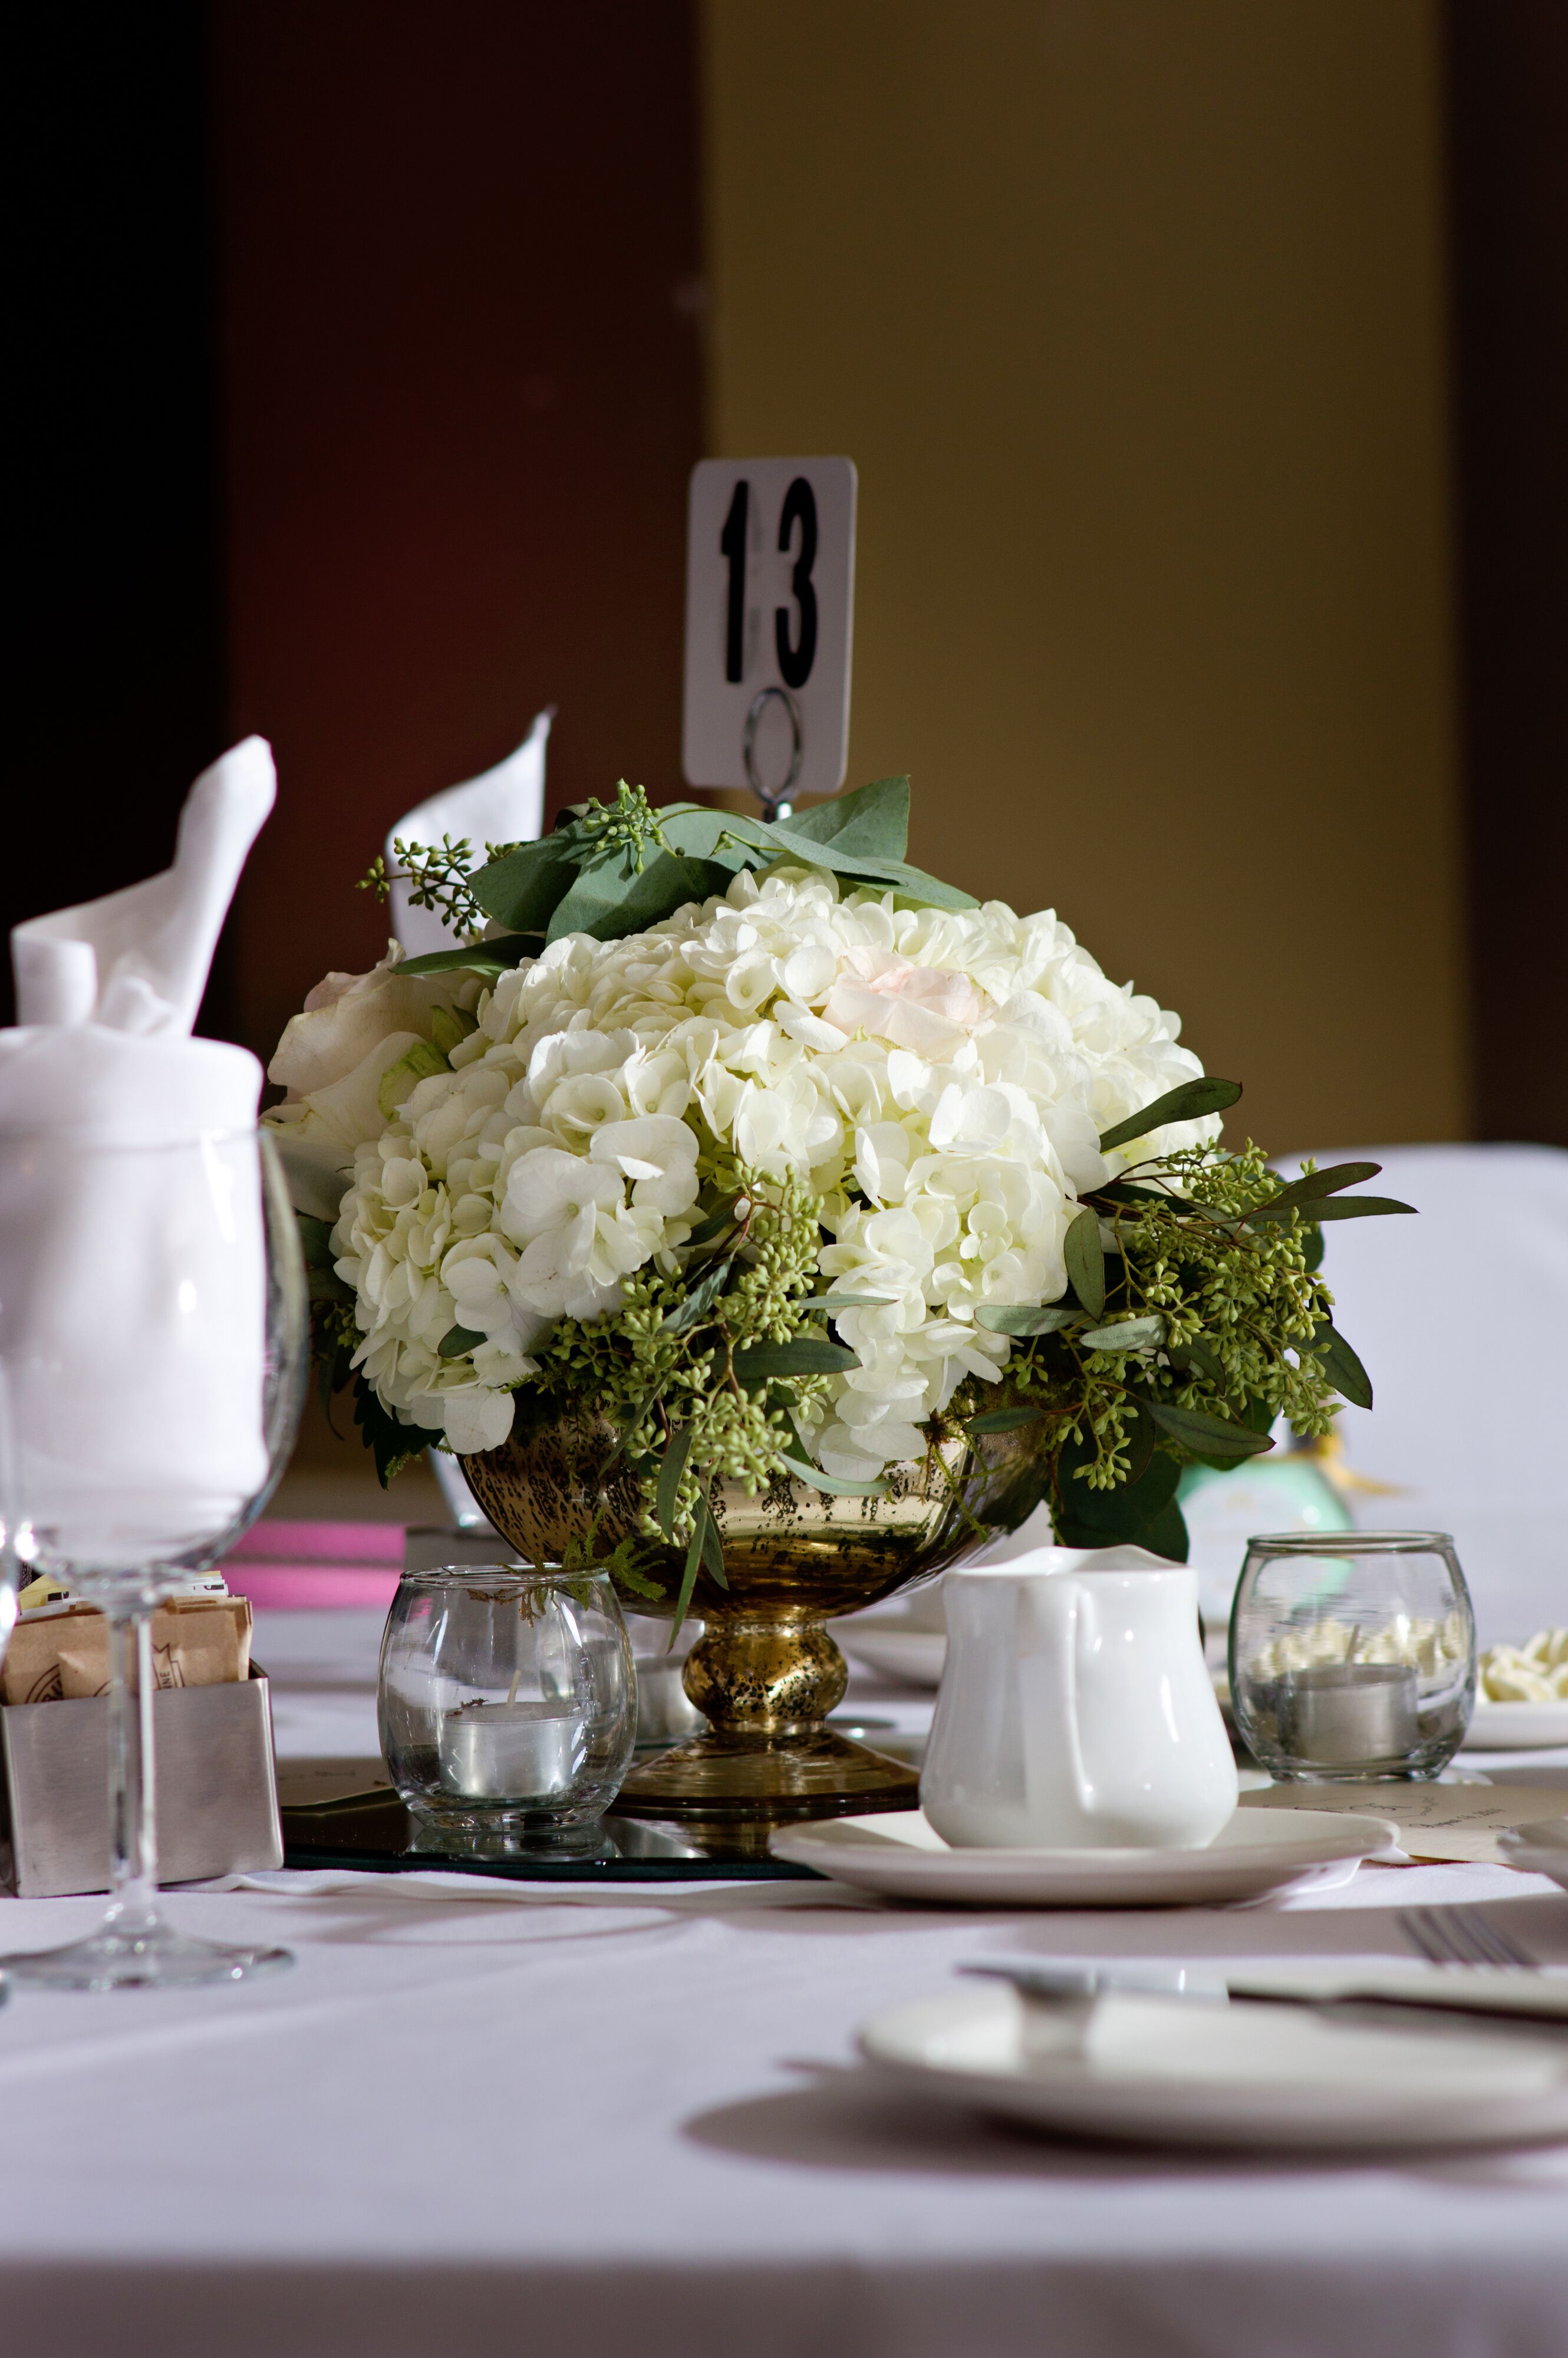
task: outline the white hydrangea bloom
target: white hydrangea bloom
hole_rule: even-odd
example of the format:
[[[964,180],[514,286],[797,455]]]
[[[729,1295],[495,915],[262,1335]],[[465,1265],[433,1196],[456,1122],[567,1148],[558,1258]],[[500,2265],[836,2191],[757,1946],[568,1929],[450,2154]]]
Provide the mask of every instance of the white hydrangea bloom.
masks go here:
[[[1065,1293],[1064,1239],[1078,1193],[1150,1151],[1209,1141],[1217,1119],[1175,1126],[1102,1158],[1098,1135],[1202,1069],[1177,1043],[1178,1019],[1107,978],[1052,912],[1022,918],[1000,902],[963,913],[906,908],[861,889],[842,899],[830,877],[790,866],[737,876],[726,894],[613,944],[572,935],[498,981],[444,1071],[416,1081],[383,1132],[361,1143],[332,1238],[340,1274],[355,1289],[363,1339],[357,1357],[384,1402],[466,1452],[495,1445],[511,1427],[511,1390],[538,1371],[533,1353],[557,1319],[593,1320],[617,1306],[625,1277],[653,1260],[672,1271],[695,1220],[703,1130],[770,1179],[796,1174],[827,1200],[821,1270],[828,1292],[881,1296],[880,1306],[845,1309],[836,1326],[860,1363],[839,1380],[813,1443],[827,1471],[860,1479],[924,1450],[920,1427],[969,1374],[994,1380],[1012,1346],[975,1321],[979,1306],[1048,1302]],[[482,1340],[440,1356],[455,1327]]]

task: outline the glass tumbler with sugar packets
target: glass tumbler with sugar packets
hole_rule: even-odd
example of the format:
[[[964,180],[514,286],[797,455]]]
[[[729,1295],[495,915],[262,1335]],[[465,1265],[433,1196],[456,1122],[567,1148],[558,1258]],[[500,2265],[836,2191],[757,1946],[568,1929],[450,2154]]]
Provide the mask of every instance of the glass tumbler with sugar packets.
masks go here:
[[[1472,1714],[1476,1681],[1475,1630],[1469,1595],[1450,1536],[1440,1532],[1267,1533],[1250,1539],[1229,1625],[1229,1680],[1237,1728],[1257,1760],[1279,1780],[1427,1779],[1438,1776],[1458,1748]]]
[[[634,1671],[625,1626],[609,1574],[536,1571],[499,1563],[452,1566],[405,1574],[389,1614],[381,1653],[378,1704],[382,1748],[395,1786],[406,1805],[433,1832],[527,1848],[592,1842],[598,1821],[613,1800],[632,1756],[636,1715]]]

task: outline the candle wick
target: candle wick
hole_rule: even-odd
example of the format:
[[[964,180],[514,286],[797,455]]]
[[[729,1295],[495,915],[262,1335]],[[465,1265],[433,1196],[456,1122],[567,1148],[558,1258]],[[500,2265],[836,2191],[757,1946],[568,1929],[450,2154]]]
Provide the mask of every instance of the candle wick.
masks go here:
[[[1352,1628],[1347,1645],[1345,1660],[1347,1666],[1354,1661],[1361,1635],[1361,1625],[1355,1625]]]
[[[506,1701],[509,1705],[514,1704],[517,1698],[517,1690],[524,1671],[521,1663],[514,1672]]]

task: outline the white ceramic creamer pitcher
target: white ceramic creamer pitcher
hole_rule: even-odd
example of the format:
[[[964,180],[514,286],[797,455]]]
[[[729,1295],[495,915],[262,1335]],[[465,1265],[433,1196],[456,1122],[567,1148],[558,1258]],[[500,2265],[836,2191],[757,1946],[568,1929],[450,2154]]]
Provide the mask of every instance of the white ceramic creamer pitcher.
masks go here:
[[[945,1577],[947,1652],[920,1790],[925,1815],[954,1846],[1063,1848],[1206,1845],[1229,1820],[1238,1797],[1236,1767],[1204,1658],[1198,1626],[1196,1574],[1133,1547],[1083,1552],[1048,1546],[1012,1562],[960,1567]]]

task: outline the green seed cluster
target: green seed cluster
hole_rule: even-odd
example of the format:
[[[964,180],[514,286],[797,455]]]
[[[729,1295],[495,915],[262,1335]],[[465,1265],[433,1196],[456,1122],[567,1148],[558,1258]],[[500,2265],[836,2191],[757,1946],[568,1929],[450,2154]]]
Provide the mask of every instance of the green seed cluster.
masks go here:
[[[1303,1439],[1329,1433],[1337,1403],[1332,1382],[1311,1347],[1317,1328],[1332,1315],[1332,1294],[1309,1265],[1319,1234],[1292,1213],[1285,1220],[1248,1225],[1248,1217],[1282,1190],[1260,1150],[1249,1143],[1238,1153],[1187,1149],[1138,1172],[1140,1186],[1156,1178],[1170,1193],[1100,1206],[1108,1282],[1105,1309],[1081,1329],[1157,1313],[1163,1322],[1163,1345],[1134,1351],[1084,1347],[1070,1328],[1015,1350],[1006,1371],[1008,1387],[1047,1413],[1053,1460],[1070,1440],[1088,1444],[1092,1454],[1073,1474],[1092,1490],[1114,1490],[1131,1476],[1133,1432],[1144,1400],[1158,1399],[1202,1413],[1265,1425],[1281,1414]],[[960,1415],[984,1410],[990,1402],[971,1384],[954,1404]]]
[[[595,1406],[615,1428],[643,1492],[642,1529],[648,1538],[660,1537],[658,1478],[672,1435],[689,1428],[691,1440],[666,1535],[688,1540],[698,1501],[714,1480],[736,1482],[753,1496],[775,1477],[783,1453],[797,1447],[793,1419],[821,1402],[830,1379],[809,1375],[749,1385],[734,1364],[746,1346],[823,1334],[821,1323],[797,1306],[815,1286],[822,1204],[793,1179],[773,1184],[738,1165],[719,1165],[712,1189],[725,1216],[720,1232],[677,1272],[645,1269],[626,1282],[623,1306],[614,1316],[586,1327],[563,1324],[541,1357],[538,1386],[567,1408]],[[694,1289],[709,1276],[720,1279],[712,1305],[692,1320],[684,1315]]]
[[[668,849],[667,842],[643,787],[619,781],[615,805],[605,806],[593,800],[579,807],[569,826],[579,841],[590,848],[587,865],[595,867],[620,855],[625,862],[625,872],[642,872],[650,851]]]

